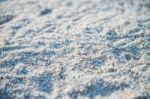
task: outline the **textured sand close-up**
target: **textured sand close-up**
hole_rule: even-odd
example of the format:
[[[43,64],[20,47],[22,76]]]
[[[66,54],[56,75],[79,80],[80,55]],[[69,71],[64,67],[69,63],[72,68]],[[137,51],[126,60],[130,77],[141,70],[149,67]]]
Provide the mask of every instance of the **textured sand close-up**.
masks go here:
[[[150,99],[150,0],[0,0],[0,99]]]

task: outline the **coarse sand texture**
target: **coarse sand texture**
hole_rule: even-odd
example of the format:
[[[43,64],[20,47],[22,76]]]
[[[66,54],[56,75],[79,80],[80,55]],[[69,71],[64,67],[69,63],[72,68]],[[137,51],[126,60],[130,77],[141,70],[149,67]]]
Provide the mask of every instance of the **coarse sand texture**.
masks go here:
[[[150,99],[150,0],[0,0],[0,99]]]

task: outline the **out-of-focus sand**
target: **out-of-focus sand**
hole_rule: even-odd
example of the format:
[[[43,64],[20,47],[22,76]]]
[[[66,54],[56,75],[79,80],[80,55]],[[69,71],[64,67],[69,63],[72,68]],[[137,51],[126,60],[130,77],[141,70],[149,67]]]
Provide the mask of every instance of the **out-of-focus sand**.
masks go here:
[[[0,0],[0,99],[149,99],[150,97],[150,18],[150,0]]]

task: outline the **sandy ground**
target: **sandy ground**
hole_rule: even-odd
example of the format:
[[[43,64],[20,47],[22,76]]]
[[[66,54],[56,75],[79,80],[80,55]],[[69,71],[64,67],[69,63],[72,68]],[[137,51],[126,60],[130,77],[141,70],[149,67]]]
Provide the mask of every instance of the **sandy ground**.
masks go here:
[[[150,99],[150,0],[0,0],[0,99]]]

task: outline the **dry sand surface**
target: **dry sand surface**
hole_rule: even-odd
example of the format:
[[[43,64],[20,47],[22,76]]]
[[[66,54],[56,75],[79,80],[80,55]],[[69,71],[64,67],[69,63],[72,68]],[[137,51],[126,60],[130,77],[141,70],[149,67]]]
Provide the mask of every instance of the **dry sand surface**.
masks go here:
[[[150,0],[0,0],[0,99],[150,99]]]

